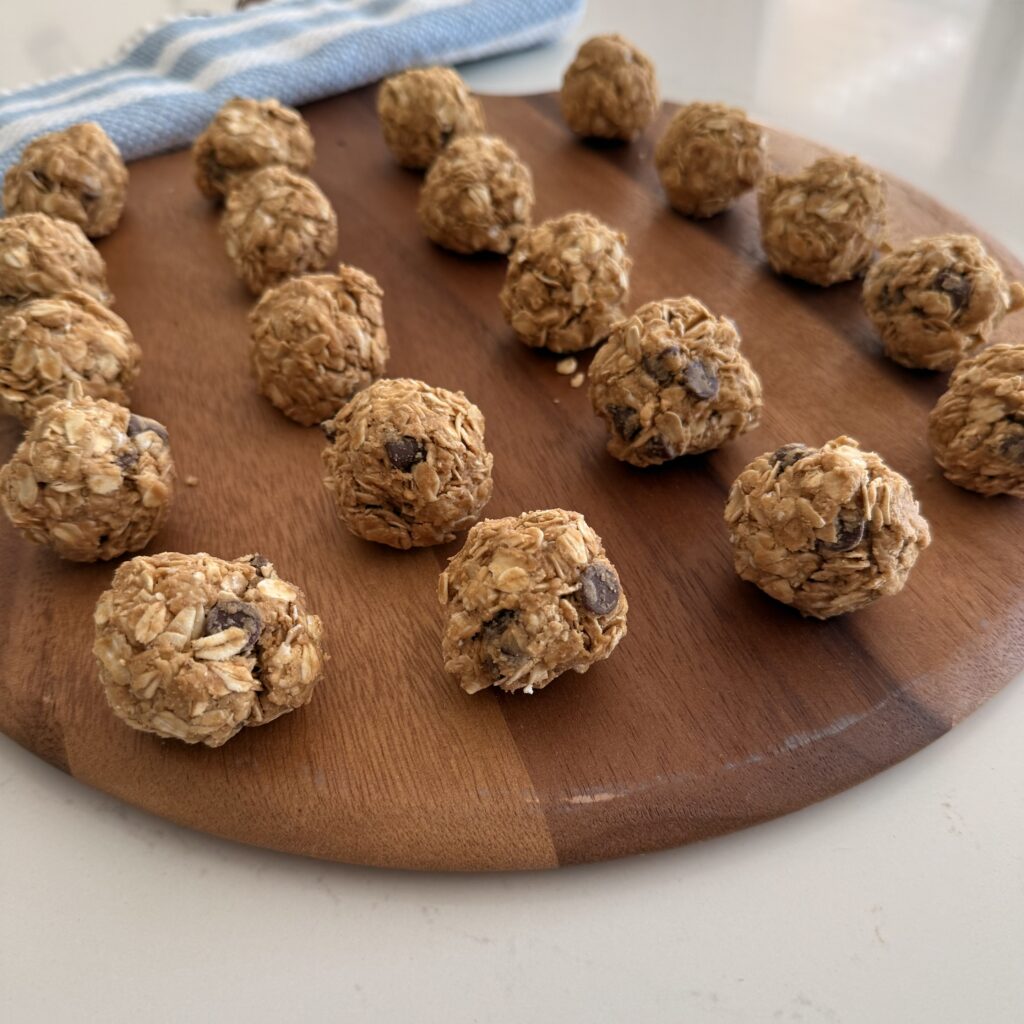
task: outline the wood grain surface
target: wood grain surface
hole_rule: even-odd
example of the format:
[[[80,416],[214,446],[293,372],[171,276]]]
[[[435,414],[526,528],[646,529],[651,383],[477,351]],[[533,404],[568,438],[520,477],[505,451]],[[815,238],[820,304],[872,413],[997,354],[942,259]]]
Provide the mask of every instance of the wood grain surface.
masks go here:
[[[496,481],[491,517],[555,505],[582,511],[602,536],[630,597],[629,635],[610,660],[535,695],[464,694],[443,674],[439,652],[441,612],[434,595],[437,572],[459,545],[402,553],[358,541],[335,520],[320,482],[321,434],[286,420],[257,395],[247,367],[247,295],[232,273],[217,232],[217,215],[193,187],[187,152],[133,164],[129,208],[120,230],[101,244],[117,303],[145,351],[133,407],[168,424],[180,476],[196,475],[199,486],[180,488],[170,522],[150,550],[208,551],[228,557],[258,549],[301,586],[324,619],[332,662],[312,705],[265,728],[246,730],[222,749],[193,748],[130,731],[105,706],[91,655],[92,609],[113,567],[65,564],[0,526],[0,729],[81,780],[168,819],[232,839],[335,860],[424,869],[533,869],[615,857],[711,837],[803,807],[877,773],[935,740],[1024,667],[1024,505],[1009,499],[983,499],[945,483],[925,442],[926,415],[944,386],[944,376],[907,371],[885,360],[859,305],[859,284],[821,289],[772,276],[761,257],[753,196],[711,222],[686,221],[665,207],[650,160],[657,128],[631,148],[590,148],[571,139],[550,96],[484,100],[490,126],[515,145],[535,171],[538,219],[582,207],[627,232],[634,259],[632,302],[691,293],[738,322],[746,352],[763,379],[767,407],[761,428],[720,451],[643,472],[611,460],[585,394],[555,372],[554,358],[519,345],[503,322],[497,300],[504,260],[457,257],[432,247],[418,231],[414,212],[420,178],[393,166],[380,139],[369,89],[308,107],[319,150],[313,174],[338,210],[341,257],[380,279],[392,349],[390,372],[465,391],[485,411]],[[728,486],[749,458],[789,441],[822,442],[844,432],[876,450],[912,481],[936,538],[901,595],[831,623],[807,621],[734,577],[722,512]],[[890,200],[895,240],[969,226],[938,204],[894,180]],[[771,131],[769,152],[777,167],[794,168],[818,154],[814,145]],[[9,421],[0,428],[0,457],[8,458],[20,436]],[[993,243],[1007,271],[1024,279],[1024,268]]]

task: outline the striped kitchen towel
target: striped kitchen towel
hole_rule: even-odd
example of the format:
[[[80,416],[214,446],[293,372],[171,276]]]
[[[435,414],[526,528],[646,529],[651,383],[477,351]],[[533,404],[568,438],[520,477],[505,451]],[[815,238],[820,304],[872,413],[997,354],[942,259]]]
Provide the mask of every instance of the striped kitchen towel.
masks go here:
[[[150,29],[109,66],[0,95],[0,176],[17,159],[25,143],[35,136],[87,119],[99,122],[129,159],[182,146],[195,138],[223,102],[234,96],[275,97],[292,106],[360,86],[407,67],[434,63],[449,64],[523,48],[555,38],[574,25],[586,0],[277,0],[219,16],[181,16]]]

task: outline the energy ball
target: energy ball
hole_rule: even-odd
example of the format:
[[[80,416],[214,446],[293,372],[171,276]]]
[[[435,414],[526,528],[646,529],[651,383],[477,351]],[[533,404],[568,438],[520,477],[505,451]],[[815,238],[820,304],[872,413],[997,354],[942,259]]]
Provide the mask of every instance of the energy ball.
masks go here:
[[[725,511],[737,575],[806,616],[824,619],[862,608],[880,597],[900,592],[920,553],[930,544],[930,531],[906,478],[889,468],[876,453],[862,451],[853,439],[840,437],[817,449],[801,444],[787,444],[752,461],[732,485]]]
[[[616,570],[608,558],[600,538],[579,512],[551,509],[482,522],[471,528],[464,546],[440,575],[438,594],[448,617],[441,645],[445,668],[468,694],[493,686],[508,691],[534,692],[569,670],[584,674],[595,662],[608,658],[627,631],[628,604]]]
[[[221,225],[227,252],[241,278],[250,291],[257,294],[289,277],[322,269],[335,251],[338,237],[336,215],[328,199],[313,181],[282,166],[276,165],[253,172],[238,183],[228,194]]]
[[[500,300],[505,319],[522,342],[532,347],[544,347],[557,353],[582,351],[598,344],[608,336],[614,323],[623,317],[632,261],[626,250],[626,236],[604,224],[589,213],[575,212],[544,222],[528,231],[512,251]]]
[[[495,136],[469,135],[452,141],[437,158],[426,175],[419,199],[418,214],[422,228],[429,239],[442,247],[464,254],[486,251],[507,253],[526,229],[530,221],[534,200],[531,172],[508,144]]]
[[[660,179],[670,204],[683,215],[701,218],[710,217],[726,209],[733,201],[756,185],[765,171],[765,139],[761,127],[750,121],[743,110],[718,103],[695,102],[681,108],[676,112],[655,148],[655,161]]]
[[[249,316],[252,341],[251,360],[260,392],[288,417],[306,426],[320,423],[335,414],[356,392],[384,373],[389,353],[382,311],[382,291],[375,278],[354,267],[340,264],[336,274],[309,275],[290,279],[266,292]]]
[[[492,456],[484,445],[485,420],[481,411],[461,394],[408,379],[382,379],[360,392],[323,426],[329,444],[322,454],[326,471],[325,484],[343,524],[358,537],[400,549],[447,543],[474,522],[492,494]]]
[[[660,103],[654,66],[648,57],[621,36],[614,34],[594,37],[583,43],[564,75],[560,95],[562,113],[571,130],[579,136],[630,141],[646,129],[656,115]]]
[[[7,171],[4,181],[3,198],[6,214],[39,212],[76,223],[90,239],[111,234],[119,222],[127,199],[128,172],[117,146],[97,123],[85,122],[37,138],[26,146],[18,162]]]
[[[909,245],[881,257],[866,274],[863,293],[864,306],[882,339],[887,356],[906,367],[936,370],[951,370],[963,356],[971,355],[987,343],[1005,315],[1024,306],[1024,284],[1008,284],[998,264],[990,257],[978,239],[968,235],[947,234],[913,241]]]
[[[62,558],[80,562],[107,560],[144,547],[164,524],[173,496],[174,468],[166,429],[159,423],[131,413],[127,408],[102,399],[79,396],[55,402],[40,412],[11,460],[0,471],[0,503],[14,527],[32,542],[49,546]]]
[[[929,438],[933,452],[947,479],[959,486],[988,496],[1005,494],[1024,499],[1024,345],[999,344],[986,349],[976,356],[960,362],[952,374],[948,389],[940,398],[930,415]]]
[[[219,200],[247,173],[273,165],[281,165],[297,172],[305,172],[312,166],[315,146],[309,127],[299,113],[273,99],[261,100],[234,98],[223,105],[206,128],[195,140],[192,150],[196,185],[208,199]]]
[[[242,727],[263,725],[309,702],[325,666],[321,619],[308,611],[302,590],[278,577],[270,561],[258,554],[229,561],[203,553],[191,555],[170,552],[134,558],[117,568],[111,588],[102,595],[96,607],[94,653],[98,661],[100,682],[114,714],[133,729],[216,748],[232,738]]]
[[[386,144],[400,166],[415,169],[428,168],[452,138],[484,132],[485,120],[480,102],[472,96],[462,78],[452,68],[432,67],[406,71],[387,79],[381,84],[377,96],[377,110]]]
[[[608,452],[614,457],[640,467],[660,464],[680,456],[712,450],[758,425],[762,406],[761,381],[739,349],[741,339],[732,321],[714,315],[698,300],[688,297],[644,304],[627,320],[620,322],[591,364],[589,389],[592,406],[609,428]]]
[[[42,213],[28,213],[0,218],[0,312],[7,306],[35,296],[46,296],[78,289],[86,292],[101,302],[109,305],[113,300],[107,284],[105,262],[78,226],[68,221],[54,218]]]
[[[28,423],[43,409],[59,399],[67,398],[74,387],[87,396],[127,404],[129,390],[138,376],[141,352],[127,324],[107,307],[81,290],[51,296],[28,299],[0,316],[0,411]]]
[[[758,195],[762,245],[773,271],[824,286],[851,279],[863,273],[870,263],[877,247],[883,242],[886,228],[886,184],[879,174],[853,157],[825,156],[793,175],[776,174],[763,178]]]

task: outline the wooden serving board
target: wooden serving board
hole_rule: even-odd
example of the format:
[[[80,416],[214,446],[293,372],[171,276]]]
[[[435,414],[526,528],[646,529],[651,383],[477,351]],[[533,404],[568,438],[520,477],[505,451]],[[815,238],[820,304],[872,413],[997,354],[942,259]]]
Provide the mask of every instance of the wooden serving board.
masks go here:
[[[247,369],[247,295],[234,277],[217,232],[217,215],[193,187],[187,152],[141,161],[132,167],[130,206],[122,227],[102,245],[119,311],[130,322],[146,354],[133,407],[168,424],[180,476],[198,476],[198,487],[181,486],[170,522],[151,549],[267,554],[324,618],[331,663],[311,706],[263,728],[246,730],[220,750],[188,747],[126,729],[105,706],[90,653],[93,607],[113,567],[65,564],[0,525],[0,729],[81,780],[171,820],[243,842],[348,862],[431,869],[537,868],[617,857],[701,839],[780,815],[845,789],[939,738],[1024,667],[1024,504],[958,491],[937,473],[925,441],[926,416],[946,383],[941,375],[908,372],[885,359],[859,305],[859,284],[820,289],[775,277],[762,261],[752,195],[715,220],[694,223],[672,213],[662,200],[650,158],[657,127],[632,148],[592,148],[572,140],[551,96],[484,100],[490,126],[511,141],[535,171],[538,219],[580,207],[627,231],[634,259],[633,302],[691,293],[736,319],[767,396],[763,426],[719,452],[640,472],[605,455],[603,426],[550,358],[515,341],[497,305],[504,260],[461,258],[434,248],[419,233],[414,213],[420,178],[393,165],[380,138],[369,89],[308,107],[319,150],[314,174],[339,212],[340,258],[368,269],[383,283],[392,372],[466,392],[485,411],[496,484],[491,517],[555,505],[581,511],[603,537],[630,599],[629,635],[610,660],[534,695],[464,694],[441,671],[436,576],[459,545],[401,553],[356,540],[336,521],[320,482],[321,433],[291,424],[257,395]],[[901,595],[831,623],[807,621],[734,577],[722,512],[728,486],[749,459],[788,441],[822,442],[844,432],[881,453],[912,481],[936,538]],[[906,185],[892,181],[891,208],[896,239],[970,226]],[[771,159],[792,169],[818,154],[817,146],[771,131]],[[8,422],[0,434],[0,457],[8,458],[20,436]],[[1024,278],[1024,267],[990,242],[1009,273]]]

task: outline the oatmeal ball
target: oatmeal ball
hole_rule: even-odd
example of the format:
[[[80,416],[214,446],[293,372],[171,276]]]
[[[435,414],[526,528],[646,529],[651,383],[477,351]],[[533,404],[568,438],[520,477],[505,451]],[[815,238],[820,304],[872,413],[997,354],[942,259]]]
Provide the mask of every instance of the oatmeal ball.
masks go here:
[[[127,324],[108,308],[84,292],[74,291],[52,296],[29,299],[0,316],[0,411],[29,423],[43,408],[67,396],[76,385],[87,396],[127,404],[129,390],[138,376],[141,353]]]
[[[260,726],[308,703],[324,669],[321,619],[308,611],[302,590],[278,577],[271,562],[257,554],[229,561],[206,554],[166,553],[134,558],[120,566],[96,607],[94,652],[99,664],[99,679],[113,712],[133,729],[217,748],[246,726]]]
[[[817,449],[801,444],[788,444],[754,459],[733,483],[725,510],[737,574],[783,604],[791,605],[804,615],[823,619],[862,608],[880,597],[900,592],[920,553],[930,544],[930,531],[907,480],[889,467],[876,453],[861,451],[856,441],[842,436]]]
[[[882,256],[866,274],[863,293],[865,309],[882,338],[887,356],[907,367],[937,370],[951,370],[963,356],[972,354],[988,342],[1005,314],[1024,306],[1024,285],[1008,283],[999,267],[975,236],[947,234],[913,241],[908,246]]]
[[[451,138],[483,132],[485,128],[485,120],[480,102],[472,96],[462,78],[453,69],[442,67],[410,70],[386,79],[381,85],[377,95],[377,110],[386,144],[397,162],[404,167],[421,170],[429,167]]]
[[[320,423],[335,414],[356,392],[384,373],[389,353],[381,303],[383,292],[374,278],[355,267],[340,265],[336,274],[309,275],[290,279],[266,292],[249,316],[252,341],[251,360],[260,392],[288,417],[306,426]]]
[[[462,394],[409,379],[382,379],[360,392],[323,426],[329,442],[323,454],[326,471],[325,483],[342,521],[355,536],[402,549],[446,543],[473,523],[491,496],[493,458],[484,445],[484,414]]]
[[[91,239],[110,234],[119,223],[127,197],[128,172],[117,146],[97,123],[86,122],[36,138],[26,146],[18,162],[9,169],[4,179],[3,198],[6,214],[39,212],[76,223]]]
[[[886,184],[879,174],[853,157],[825,156],[793,175],[770,175],[763,180],[759,189],[758,200],[763,248],[773,271],[825,286],[860,276],[867,268],[877,247],[884,241],[886,221]]]
[[[632,260],[626,250],[626,236],[604,224],[589,213],[575,212],[544,222],[528,231],[511,254],[500,299],[504,317],[523,343],[560,353],[581,351],[598,344],[608,336],[614,323],[624,316],[623,306],[628,296]]]
[[[328,199],[313,181],[282,166],[275,165],[252,173],[243,179],[228,195],[221,224],[227,252],[241,278],[250,291],[257,294],[289,277],[322,269],[335,251],[337,244],[337,222],[335,213]]]
[[[531,172],[508,144],[495,136],[472,135],[453,140],[436,159],[427,174],[420,194],[418,214],[422,228],[431,241],[455,252],[469,254],[484,251],[507,253],[528,227],[534,202],[534,196]]]
[[[205,197],[215,200],[221,199],[246,173],[273,165],[281,165],[297,172],[305,172],[311,167],[314,157],[314,139],[307,124],[299,113],[273,99],[261,100],[234,98],[223,105],[206,128],[196,139],[192,150],[196,184]]]
[[[134,414],[119,404],[78,395],[55,402],[41,411],[10,461],[0,471],[0,502],[14,527],[31,541],[50,546],[61,558],[84,562],[110,559],[143,548],[164,524],[173,496],[174,468],[166,429],[160,423]]]
[[[7,306],[35,296],[44,296],[78,289],[109,305],[113,300],[106,281],[106,267],[103,259],[78,226],[68,221],[54,218],[42,213],[29,213],[0,218],[0,311]]]
[[[1024,499],[1024,344],[999,344],[986,349],[975,357],[961,361],[952,374],[948,389],[941,397],[930,415],[929,438],[935,457],[948,480],[959,486],[989,496],[1003,493]]]
[[[600,538],[579,513],[555,508],[477,523],[468,534],[465,545],[439,577],[439,599],[448,617],[441,645],[445,668],[469,694],[493,686],[505,690],[532,693],[568,670],[584,673],[595,663],[608,657],[626,633],[628,604],[615,568],[609,560]]]
[[[644,304],[628,319],[618,323],[606,344],[597,353],[590,367],[590,399],[595,411],[605,422],[609,430],[608,453],[641,468],[659,464],[680,456],[712,450],[758,425],[762,404],[761,380],[739,350],[740,336],[731,320],[713,315],[699,300],[688,297]]]
[[[654,66],[647,56],[618,34],[593,37],[583,43],[564,75],[560,95],[562,113],[572,131],[579,136],[631,141],[647,128],[657,113],[660,103]]]
[[[670,204],[682,214],[700,218],[709,217],[723,211],[737,198],[757,184],[765,170],[765,139],[761,127],[750,121],[743,110],[718,103],[695,102],[681,108],[676,112],[656,147],[655,160],[660,179]]]

